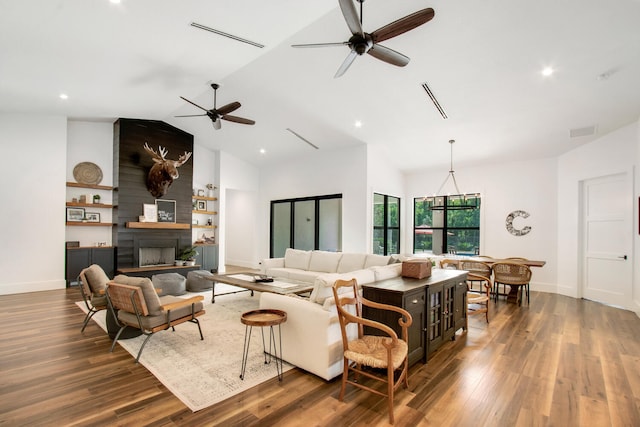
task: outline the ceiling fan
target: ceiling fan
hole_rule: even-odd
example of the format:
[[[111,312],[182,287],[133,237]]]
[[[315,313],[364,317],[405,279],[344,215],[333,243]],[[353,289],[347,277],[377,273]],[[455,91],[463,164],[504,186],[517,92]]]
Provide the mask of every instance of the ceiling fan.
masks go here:
[[[357,0],[360,4],[360,16],[359,18],[353,0],[338,0],[345,20],[353,36],[348,41],[335,43],[302,44],[292,45],[292,47],[308,47],[349,46],[350,52],[337,71],[334,78],[342,76],[347,70],[358,55],[368,54],[378,59],[396,66],[406,66],[411,59],[398,52],[383,46],[378,43],[397,36],[413,29],[431,20],[435,14],[433,8],[427,8],[413,13],[384,26],[371,33],[364,32],[362,25],[362,13],[364,0]]]
[[[216,106],[217,99],[216,98],[217,90],[221,85],[212,82],[211,86],[214,91],[214,107],[211,109],[207,109],[198,105],[191,101],[181,96],[179,97],[182,99],[206,112],[205,114],[189,115],[180,115],[174,117],[185,117],[208,116],[212,121],[214,129],[219,130],[221,127],[221,120],[226,120],[232,122],[250,125],[254,125],[255,121],[237,116],[233,116],[228,114],[236,110],[242,106],[239,102],[233,102],[218,108]]]

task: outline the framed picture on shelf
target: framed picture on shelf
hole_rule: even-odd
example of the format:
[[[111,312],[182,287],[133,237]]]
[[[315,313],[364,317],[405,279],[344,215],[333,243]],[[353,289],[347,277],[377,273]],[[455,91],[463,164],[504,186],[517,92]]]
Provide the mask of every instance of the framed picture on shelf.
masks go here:
[[[85,209],[83,208],[67,207],[66,210],[66,221],[69,222],[80,222],[84,220],[85,216]]]
[[[158,210],[156,204],[143,204],[143,208],[144,220],[146,222],[158,222]]]
[[[176,222],[176,200],[168,200],[156,199],[157,212],[158,218],[158,222],[172,223]]]
[[[88,222],[99,223],[100,221],[100,213],[94,212],[85,212],[85,218],[87,221]]]
[[[207,206],[206,201],[202,200],[198,200],[196,209],[200,211],[205,211],[207,210]]]

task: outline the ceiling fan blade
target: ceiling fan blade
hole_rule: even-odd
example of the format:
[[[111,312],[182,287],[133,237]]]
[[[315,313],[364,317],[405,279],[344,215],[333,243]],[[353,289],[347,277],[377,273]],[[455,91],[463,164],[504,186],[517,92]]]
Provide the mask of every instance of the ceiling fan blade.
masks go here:
[[[240,117],[228,115],[223,115],[221,118],[228,121],[244,124],[250,125],[254,125],[255,121],[248,119]]]
[[[427,8],[406,16],[380,28],[372,33],[371,33],[374,43],[381,42],[397,36],[415,28],[429,21],[434,17],[435,13],[432,8]]]
[[[306,44],[301,44],[291,45],[291,47],[298,48],[316,48],[323,47],[342,46],[347,45],[350,43],[347,41],[343,42],[322,43]]]
[[[372,56],[387,63],[401,67],[405,66],[410,62],[410,58],[396,51],[386,47],[378,44],[374,44],[373,46],[367,53]]]
[[[209,110],[196,104],[193,102],[181,96],[180,97],[180,98],[189,103],[203,110],[208,112]]]
[[[352,49],[349,54],[343,62],[339,68],[333,78],[337,78],[343,75],[351,65],[354,61],[355,59],[358,55],[356,51]]]
[[[221,129],[221,121],[218,119],[212,119],[212,123],[215,130],[217,130]]]
[[[196,115],[177,115],[173,117],[194,117],[207,116],[207,114],[198,114]]]
[[[357,34],[364,35],[364,32],[357,11],[353,2],[353,0],[338,0],[345,20],[352,34]]]
[[[232,112],[241,107],[241,104],[238,102],[233,102],[216,109],[216,113],[223,115]]]

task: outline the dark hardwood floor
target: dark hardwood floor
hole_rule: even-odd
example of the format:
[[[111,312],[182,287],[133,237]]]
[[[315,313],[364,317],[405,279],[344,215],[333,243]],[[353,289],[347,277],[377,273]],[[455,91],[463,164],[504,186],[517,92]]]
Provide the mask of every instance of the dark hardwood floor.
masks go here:
[[[471,316],[469,330],[439,349],[426,365],[419,364],[410,369],[410,389],[400,389],[395,400],[396,426],[640,426],[640,320],[636,314],[596,303],[553,294],[531,292],[531,305],[521,307],[501,301],[491,305],[490,324],[485,324],[483,316]],[[0,316],[3,326],[0,338],[0,425],[14,426],[37,425],[66,426],[70,425],[237,426],[310,426],[387,425],[386,400],[366,392],[348,389],[344,403],[338,401],[339,381],[327,382],[297,369],[287,372],[282,383],[270,381],[194,414],[119,345],[111,354],[109,337],[93,322],[80,334],[83,313],[73,303],[81,299],[76,287],[64,290],[0,296]]]

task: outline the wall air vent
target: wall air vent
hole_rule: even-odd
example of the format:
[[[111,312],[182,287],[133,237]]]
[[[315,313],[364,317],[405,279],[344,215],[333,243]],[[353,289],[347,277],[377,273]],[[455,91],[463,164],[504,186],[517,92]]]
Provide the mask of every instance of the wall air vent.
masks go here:
[[[590,126],[579,128],[570,129],[569,134],[570,134],[570,138],[573,138],[589,136],[595,135],[597,130],[595,125],[591,125],[593,126]]]
[[[315,145],[308,140],[297,133],[291,129],[290,128],[286,128],[287,132],[288,131],[315,149],[319,149],[319,147]]]
[[[428,86],[426,82],[421,84],[423,88],[426,92],[438,111],[444,119],[448,118],[446,113],[435,96],[431,90]]]

